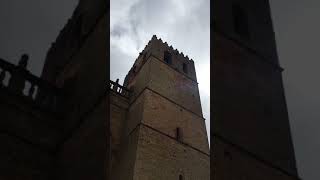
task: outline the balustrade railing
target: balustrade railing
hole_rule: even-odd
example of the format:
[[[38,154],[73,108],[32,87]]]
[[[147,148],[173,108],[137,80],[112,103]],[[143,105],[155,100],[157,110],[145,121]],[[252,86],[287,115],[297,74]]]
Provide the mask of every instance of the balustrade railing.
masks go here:
[[[30,73],[28,70],[21,66],[12,64],[0,58],[0,87],[8,89],[11,92],[17,95],[21,95],[25,97],[44,108],[48,108],[52,111],[56,111],[57,103],[59,96],[60,90],[56,87],[50,84],[46,81]]]
[[[42,107],[50,110],[54,112],[58,112],[58,104],[63,97],[60,89],[50,84],[46,81],[32,74],[24,67],[19,65],[15,65],[8,62],[0,58],[0,89],[3,88],[14,94],[23,96],[38,105]],[[109,89],[124,97],[128,98],[130,94],[130,90],[123,86],[118,83],[118,78],[116,82],[109,80]]]
[[[123,96],[128,98],[130,94],[130,90],[129,90],[126,88],[122,86],[118,83],[118,79],[116,82],[114,82],[110,80],[109,83],[109,87],[111,91],[112,89],[112,91],[117,93]]]

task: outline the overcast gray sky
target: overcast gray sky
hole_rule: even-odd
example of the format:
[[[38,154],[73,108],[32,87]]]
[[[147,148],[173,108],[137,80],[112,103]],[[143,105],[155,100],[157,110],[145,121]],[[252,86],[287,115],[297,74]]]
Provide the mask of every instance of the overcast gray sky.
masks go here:
[[[319,21],[320,15],[320,0],[271,0],[271,7],[273,15],[274,24],[279,57],[281,66],[284,68],[283,76],[291,126],[294,142],[297,162],[300,175],[304,180],[320,180],[319,166],[320,160],[320,108],[320,64],[319,60],[320,25]]]
[[[0,30],[0,57],[13,63],[16,64],[23,53],[28,53],[30,57],[29,62],[29,69],[35,74],[39,76],[41,74],[45,56],[52,42],[54,42],[59,32],[63,27],[71,16],[77,4],[78,0],[68,0],[67,2],[64,0],[29,0],[25,1],[17,0],[0,0],[0,23],[1,21]]]
[[[299,173],[303,180],[320,180],[320,173],[318,169],[320,159],[319,123],[320,117],[320,98],[318,92],[320,92],[319,79],[319,34],[320,30],[319,21],[320,13],[318,0],[270,0],[272,10],[280,63],[284,69],[284,82],[293,137]],[[164,0],[160,1],[154,0],[111,0],[111,66],[118,71],[112,71],[111,79],[119,78],[121,82],[137,56],[153,34],[156,34],[175,48],[192,58],[195,62],[204,114],[208,125],[210,121],[209,106],[209,97],[210,93],[209,80],[209,0]],[[40,0],[30,0],[26,1],[16,0],[0,0],[0,57],[16,63],[22,53],[30,53],[29,69],[36,75],[40,75],[47,50],[71,15],[76,5],[79,0]]]
[[[122,83],[126,74],[132,66],[137,57],[154,34],[186,55],[194,60],[196,68],[197,78],[199,85],[199,89],[204,117],[206,120],[206,125],[209,137],[210,127],[210,20],[210,0],[155,0],[111,0],[111,14],[110,23],[111,29],[110,33],[111,41],[110,47],[111,59],[111,66],[110,71],[112,80],[119,78],[120,82]]]

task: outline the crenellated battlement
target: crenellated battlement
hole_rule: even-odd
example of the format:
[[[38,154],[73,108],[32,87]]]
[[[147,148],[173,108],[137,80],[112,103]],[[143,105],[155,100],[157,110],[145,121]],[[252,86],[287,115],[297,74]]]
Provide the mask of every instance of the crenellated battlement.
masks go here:
[[[176,71],[180,72],[181,73],[185,76],[193,80],[194,81],[196,81],[196,76],[194,64],[194,63],[195,62],[182,52],[180,52],[176,49],[175,49],[165,41],[164,41],[160,38],[159,38],[155,35],[153,35],[151,39],[148,42],[144,49],[140,52],[133,65],[129,71],[125,79],[124,84],[125,87],[130,84],[130,83],[142,67],[150,58],[160,60],[160,61],[165,63],[170,67]],[[166,59],[165,55],[166,56],[171,60]]]
[[[186,55],[184,55],[184,53],[179,51],[178,49],[175,49],[165,41],[164,41],[160,38],[159,38],[155,35],[153,35],[151,39],[150,39],[145,47],[139,54],[143,54],[151,48],[148,48],[154,44],[162,44],[163,46],[163,48],[165,48],[170,51],[174,54],[178,56],[180,57],[178,58],[183,58],[190,61],[193,61],[193,59],[191,59]],[[140,57],[138,56],[136,60]]]
[[[148,43],[148,45],[154,43],[154,42],[158,42],[162,44],[165,47],[163,48],[167,48],[170,51],[174,53],[176,55],[180,57],[178,58],[183,58],[187,60],[194,61],[191,59],[186,55],[184,55],[184,53],[179,51],[178,49],[174,49],[171,45],[169,47],[169,44],[165,41],[164,41],[160,38],[159,38],[155,35],[153,35],[151,40]]]

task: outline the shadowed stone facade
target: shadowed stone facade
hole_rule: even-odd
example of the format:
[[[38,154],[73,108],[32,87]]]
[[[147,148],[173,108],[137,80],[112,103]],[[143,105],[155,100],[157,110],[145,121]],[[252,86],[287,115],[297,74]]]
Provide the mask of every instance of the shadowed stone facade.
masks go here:
[[[133,179],[137,180],[158,179],[195,179],[210,180],[210,168],[209,147],[205,124],[205,119],[203,118],[197,81],[194,62],[186,56],[174,49],[166,43],[154,36],[152,38],[138,57],[126,77],[123,86],[110,81],[111,118],[112,162],[112,179]]]
[[[293,145],[291,135],[281,73],[283,69],[279,66],[268,0],[214,0],[213,5],[213,61],[213,91],[213,122],[213,149],[212,164],[214,172],[213,177],[218,180],[241,179],[253,180],[260,179],[298,179]]]
[[[41,78],[34,76],[26,68],[26,55],[22,58],[18,67],[0,59],[0,111],[1,115],[0,130],[0,179],[6,180],[21,179],[43,180],[104,179],[108,179],[107,147],[108,147],[107,123],[108,95],[106,91],[107,41],[108,18],[107,13],[107,2],[103,0],[80,0],[71,18],[60,33],[57,39],[52,45],[48,52]]]

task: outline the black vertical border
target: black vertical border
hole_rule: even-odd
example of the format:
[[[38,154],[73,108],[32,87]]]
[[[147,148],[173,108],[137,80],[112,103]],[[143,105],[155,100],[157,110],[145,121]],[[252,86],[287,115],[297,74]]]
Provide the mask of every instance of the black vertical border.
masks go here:
[[[105,179],[110,179],[111,169],[111,150],[110,131],[110,109],[109,105],[110,105],[109,93],[109,89],[110,71],[110,0],[107,0],[106,10],[107,18],[106,18],[108,22],[106,23],[108,27],[106,28],[107,30],[107,36],[106,42],[107,40],[106,55],[106,62],[107,60],[106,67],[106,78],[107,82],[106,83],[107,103],[106,108],[107,106],[106,113],[106,147],[107,150],[106,155],[106,174],[107,178]]]
[[[213,79],[214,61],[213,57],[214,49],[214,44],[213,27],[214,21],[213,23],[214,17],[213,8],[214,4],[214,0],[212,1],[210,1],[210,41],[210,179],[213,180],[213,157],[213,143],[214,139],[213,132],[213,122],[214,117],[213,104],[213,92],[214,84]]]

